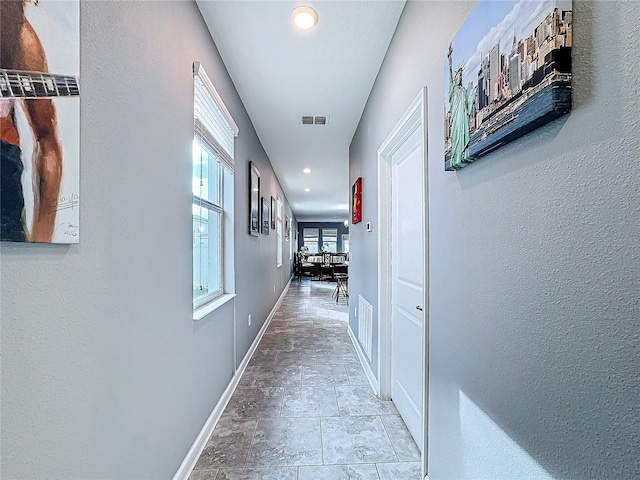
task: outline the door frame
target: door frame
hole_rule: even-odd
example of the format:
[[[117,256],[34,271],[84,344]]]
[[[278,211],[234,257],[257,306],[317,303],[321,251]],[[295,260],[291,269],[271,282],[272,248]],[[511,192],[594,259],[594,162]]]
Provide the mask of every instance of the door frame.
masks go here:
[[[423,162],[423,209],[424,235],[423,239],[424,263],[424,297],[423,301],[424,325],[423,352],[423,401],[422,469],[422,477],[428,474],[428,423],[429,351],[429,262],[428,185],[428,144],[427,87],[424,86],[378,150],[378,298],[378,360],[379,397],[384,400],[391,399],[392,383],[391,352],[392,344],[391,332],[392,306],[392,272],[391,268],[392,256],[392,195],[391,160],[393,155],[398,149],[417,129],[421,129],[421,143]]]

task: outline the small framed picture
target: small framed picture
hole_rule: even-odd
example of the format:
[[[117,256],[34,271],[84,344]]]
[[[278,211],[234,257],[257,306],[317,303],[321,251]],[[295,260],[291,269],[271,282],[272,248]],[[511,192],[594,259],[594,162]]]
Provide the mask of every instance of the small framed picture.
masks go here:
[[[262,197],[262,234],[267,235],[269,235],[269,204],[266,198]]]
[[[273,197],[271,197],[271,217],[270,215],[271,223],[271,229],[276,229],[276,199]]]
[[[354,183],[352,187],[352,224],[356,224],[362,221],[362,177],[359,177]]]
[[[254,163],[250,161],[249,164],[249,233],[254,236],[259,236],[260,232],[260,214],[259,216],[260,208],[260,173]]]

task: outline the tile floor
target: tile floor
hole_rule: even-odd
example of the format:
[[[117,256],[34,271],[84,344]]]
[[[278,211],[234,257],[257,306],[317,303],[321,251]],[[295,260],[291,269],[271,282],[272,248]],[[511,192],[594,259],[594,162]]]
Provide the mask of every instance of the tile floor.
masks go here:
[[[335,283],[305,280],[294,281],[253,356],[234,394],[201,455],[188,480],[420,480],[420,453],[392,402],[377,401],[364,373],[347,332],[348,308],[343,297],[337,306],[332,294]]]

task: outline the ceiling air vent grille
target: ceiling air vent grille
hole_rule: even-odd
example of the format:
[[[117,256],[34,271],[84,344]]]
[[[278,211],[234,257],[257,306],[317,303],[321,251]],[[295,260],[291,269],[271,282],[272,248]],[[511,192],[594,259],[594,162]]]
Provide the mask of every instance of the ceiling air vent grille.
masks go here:
[[[300,117],[300,121],[302,125],[316,125],[323,126],[328,124],[328,116],[324,116],[304,115]]]

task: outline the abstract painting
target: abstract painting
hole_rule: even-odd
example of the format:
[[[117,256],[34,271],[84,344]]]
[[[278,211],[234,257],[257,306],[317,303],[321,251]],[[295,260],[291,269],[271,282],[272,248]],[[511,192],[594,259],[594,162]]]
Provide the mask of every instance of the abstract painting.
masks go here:
[[[571,107],[572,0],[480,0],[465,22],[448,48],[445,65],[445,170],[457,170],[500,147],[569,112]]]
[[[0,146],[1,160],[0,239],[4,241],[51,243],[79,243],[79,95],[79,1],[22,0],[18,1],[0,1]]]

